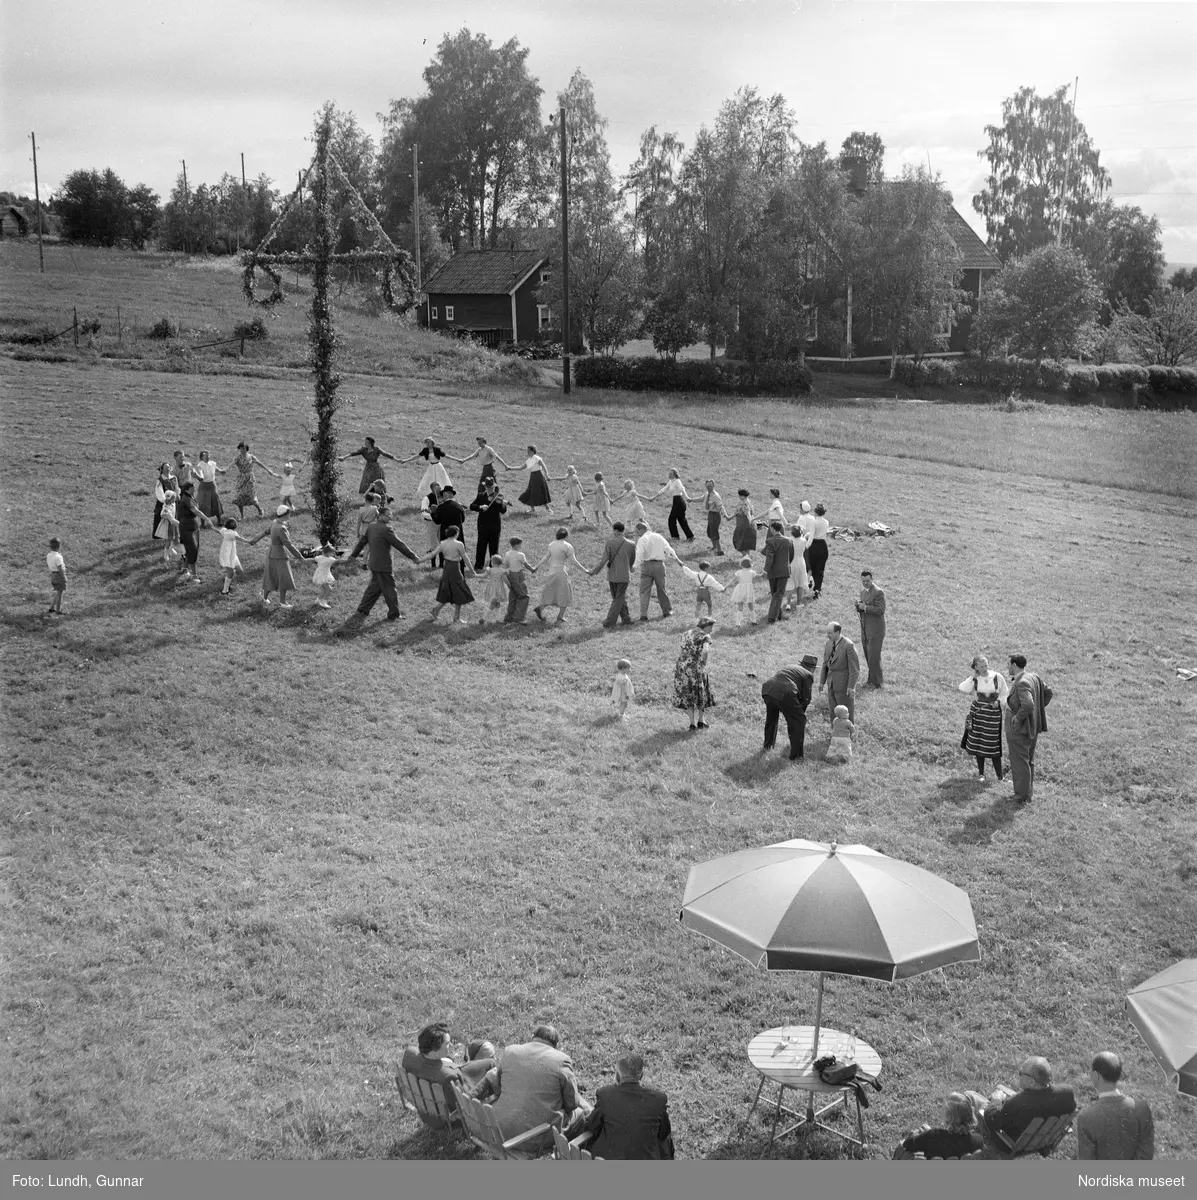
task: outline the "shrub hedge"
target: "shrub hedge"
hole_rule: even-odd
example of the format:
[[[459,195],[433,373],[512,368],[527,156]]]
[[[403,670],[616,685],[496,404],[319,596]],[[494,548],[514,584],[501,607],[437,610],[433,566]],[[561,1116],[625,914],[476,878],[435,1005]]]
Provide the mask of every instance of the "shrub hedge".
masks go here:
[[[897,381],[910,386],[947,386],[967,384],[1003,390],[1036,389],[1063,393],[1080,401],[1098,392],[1132,393],[1149,388],[1158,395],[1168,394],[1197,395],[1197,368],[1144,367],[1130,364],[1117,364],[1094,367],[1046,360],[1037,367],[1030,360],[962,358],[958,359],[925,359],[919,363],[900,359],[896,372]]]
[[[574,381],[578,386],[639,391],[692,392],[716,394],[755,395],[763,394],[788,396],[805,395],[811,391],[813,375],[809,368],[794,361],[776,361],[761,363],[754,368],[747,364],[693,360],[671,361],[653,356],[634,358],[588,357],[574,360]]]

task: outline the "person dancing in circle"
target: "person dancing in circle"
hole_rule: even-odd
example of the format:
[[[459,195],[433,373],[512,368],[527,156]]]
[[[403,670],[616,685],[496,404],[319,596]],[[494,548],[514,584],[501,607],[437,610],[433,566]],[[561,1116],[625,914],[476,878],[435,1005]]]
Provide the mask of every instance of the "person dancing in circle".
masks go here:
[[[465,545],[459,540],[460,528],[454,524],[444,530],[444,537],[428,556],[433,562],[438,555],[442,556],[443,567],[435,604],[430,617],[434,623],[446,604],[452,604],[454,608],[452,624],[463,624],[460,611],[464,605],[474,603],[475,598],[464,577],[464,571],[468,570],[471,575],[478,575],[469,561]]]
[[[364,460],[364,466],[359,485],[359,495],[364,495],[376,480],[385,480],[385,474],[379,462],[379,458],[386,458],[392,461],[398,461],[395,456],[377,447],[374,438],[366,436],[362,446],[356,451],[349,452],[338,457],[338,463],[356,455]]]
[[[497,479],[494,464],[497,460],[507,470],[513,469],[489,444],[485,436],[476,436],[477,448],[470,454],[455,461],[464,464],[475,458],[479,459],[481,470],[478,487],[478,494],[482,495],[485,478]]]
[[[690,498],[677,470],[670,468],[666,482],[650,500],[654,500],[663,495],[669,496],[672,502],[667,521],[670,537],[676,541],[679,536],[679,526],[687,541],[694,541],[694,536],[686,518],[687,504]]]
[[[528,445],[527,450],[528,456],[523,467],[529,471],[528,483],[523,493],[517,499],[528,507],[529,515],[534,515],[536,507],[544,507],[550,513],[554,512],[551,506],[551,496],[548,485],[549,472],[544,460],[538,455],[535,445]]]
[[[539,604],[532,610],[540,620],[545,621],[543,608],[547,606],[559,609],[555,624],[565,623],[567,609],[574,604],[574,590],[566,567],[572,562],[581,572],[587,571],[577,559],[573,547],[568,540],[568,531],[564,526],[556,530],[555,539],[532,570],[537,569],[545,563],[549,562],[549,572],[545,582]]]
[[[244,520],[246,507],[254,507],[259,517],[265,515],[256,494],[256,481],[253,467],[259,466],[273,477],[278,477],[272,469],[251,453],[249,444],[243,441],[238,443],[238,452],[234,460],[234,465],[238,471],[233,502],[238,509],[240,518]]]

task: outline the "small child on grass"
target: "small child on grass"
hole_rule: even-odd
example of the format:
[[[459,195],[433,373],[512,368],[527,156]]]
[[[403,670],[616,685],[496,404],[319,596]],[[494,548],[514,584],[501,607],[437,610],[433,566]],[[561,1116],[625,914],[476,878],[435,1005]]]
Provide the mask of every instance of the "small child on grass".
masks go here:
[[[298,481],[293,462],[289,461],[284,463],[279,492],[280,505],[285,505],[289,511],[294,512],[296,507],[295,503]]]
[[[593,501],[595,510],[595,520],[596,526],[602,519],[609,527],[612,523],[610,517],[611,499],[602,472],[596,472],[594,476],[595,484]]]
[[[839,705],[835,707],[831,728],[831,738],[825,757],[826,762],[849,763],[852,758],[852,742],[855,726],[849,718],[848,708],[844,705]]]
[[[313,582],[318,588],[318,596],[314,605],[323,609],[329,609],[331,606],[329,602],[335,583],[332,566],[340,560],[340,554],[331,542],[324,542],[315,558],[316,570],[313,576]]]
[[[166,543],[163,552],[163,562],[169,564],[172,558],[179,558],[179,528],[176,512],[177,492],[168,489],[165,493],[160,520],[156,533],[160,537],[165,539]]]
[[[507,601],[509,589],[503,556],[492,555],[486,573],[483,594],[484,607],[479,618],[479,624],[485,624],[487,612],[497,612]]]
[[[754,579],[762,573],[753,569],[751,559],[746,556],[741,559],[740,568],[735,573],[736,584],[730,598],[736,607],[736,626],[742,625],[746,609],[753,625],[757,624],[755,605]]]
[[[709,561],[704,560],[699,562],[697,571],[683,564],[682,570],[685,576],[697,584],[695,617],[702,615],[704,605],[708,616],[713,616],[712,591],[721,592],[726,591],[725,586],[710,574],[710,565]]]
[[[567,518],[572,522],[575,509],[585,524],[591,524],[585,512],[583,488],[575,466],[568,464],[565,475],[554,481],[566,483],[564,495]]]
[[[626,720],[626,711],[635,698],[634,686],[630,676],[631,662],[625,658],[620,658],[616,664],[616,674],[612,686],[611,699],[617,710],[617,720]]]
[[[221,545],[219,553],[219,562],[224,579],[222,590],[222,595],[230,595],[237,569],[244,572],[238,553],[237,541],[249,542],[250,541],[238,532],[238,521],[233,518],[227,518],[221,530]]]
[[[49,542],[49,552],[46,556],[47,567],[50,573],[50,581],[52,592],[48,614],[61,615],[62,596],[67,587],[65,561],[61,551],[61,541],[56,537],[52,537]]]

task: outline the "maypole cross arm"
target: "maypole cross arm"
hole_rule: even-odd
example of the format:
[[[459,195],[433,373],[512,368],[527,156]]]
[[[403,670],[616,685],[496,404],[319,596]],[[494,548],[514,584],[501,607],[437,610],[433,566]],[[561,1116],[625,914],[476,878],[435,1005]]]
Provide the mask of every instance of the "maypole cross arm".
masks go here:
[[[327,156],[327,180],[315,159],[305,172],[258,247],[243,254],[241,259],[243,292],[248,303],[268,309],[283,300],[281,267],[313,269],[317,264],[382,268],[380,288],[383,300],[389,309],[401,313],[408,311],[415,302],[414,261],[406,251],[394,245],[334,157],[330,152]],[[352,214],[362,220],[374,236],[372,249],[323,254],[310,248],[300,251],[269,253],[268,249],[293,206],[299,202],[304,186],[315,188],[323,182],[324,209],[331,205],[332,188],[326,185],[332,181],[347,193]],[[273,290],[264,298],[258,296],[255,273],[259,268],[271,279]]]

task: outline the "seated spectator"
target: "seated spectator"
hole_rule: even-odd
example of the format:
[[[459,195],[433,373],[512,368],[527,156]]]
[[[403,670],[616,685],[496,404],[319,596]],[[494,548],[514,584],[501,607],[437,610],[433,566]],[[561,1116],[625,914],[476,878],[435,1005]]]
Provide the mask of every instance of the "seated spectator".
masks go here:
[[[454,1048],[449,1035],[449,1026],[439,1022],[424,1027],[418,1034],[417,1045],[408,1047],[402,1056],[401,1068],[409,1074],[444,1086],[447,1106],[451,1112],[456,1106],[456,1099],[449,1084],[456,1083],[467,1092],[472,1091],[494,1065],[494,1047],[488,1042],[471,1042],[472,1047],[489,1048],[490,1059],[483,1057],[481,1052],[472,1060],[459,1067],[453,1059]],[[445,1129],[449,1123],[433,1115],[420,1112],[420,1117],[429,1128]]]
[[[1102,1052],[1095,1057],[1091,1065],[1091,1077],[1098,1099],[1082,1111],[1076,1121],[1077,1159],[1110,1160],[1148,1160],[1154,1157],[1154,1133],[1152,1112],[1146,1101],[1134,1099],[1124,1094],[1118,1087],[1122,1074],[1122,1066],[1119,1056],[1111,1052]]]
[[[559,1048],[559,1035],[552,1025],[537,1025],[529,1042],[506,1047],[496,1068],[489,1071],[477,1094],[479,1098],[493,1097],[493,1107],[505,1140],[515,1137],[544,1122],[555,1125],[569,1138],[576,1137],[592,1107],[582,1099],[570,1057]],[[527,1149],[552,1149],[552,1132],[546,1131],[540,1140],[525,1144]]]
[[[674,1158],[674,1148],[667,1108],[667,1095],[662,1091],[642,1085],[643,1059],[639,1053],[627,1053],[616,1064],[616,1084],[598,1088],[594,1108],[584,1122],[583,1130],[596,1132],[596,1137],[586,1148],[593,1156],[615,1160],[657,1160]]]
[[[954,1092],[947,1097],[944,1108],[944,1124],[940,1127],[925,1125],[905,1136],[900,1144],[902,1149],[912,1154],[922,1153],[928,1159],[962,1158],[982,1148],[982,1138],[977,1129],[977,1119],[973,1104],[963,1093]]]
[[[1071,1087],[1053,1087],[1051,1065],[1044,1057],[1032,1056],[1021,1065],[1019,1078],[1021,1090],[1015,1093],[1002,1089],[1006,1094],[1000,1099],[996,1099],[987,1106],[981,1117],[981,1131],[986,1147],[1001,1154],[1007,1153],[1008,1148],[996,1135],[1000,1133],[1015,1142],[1033,1119],[1071,1114],[1076,1111],[1075,1097]]]

